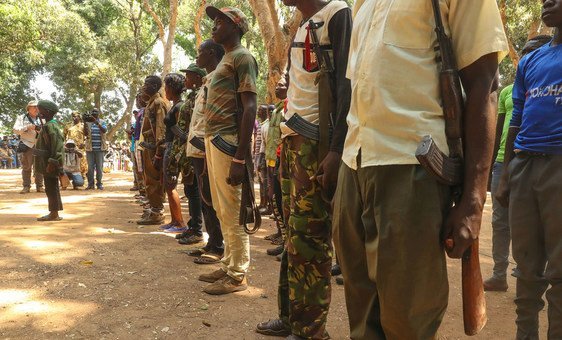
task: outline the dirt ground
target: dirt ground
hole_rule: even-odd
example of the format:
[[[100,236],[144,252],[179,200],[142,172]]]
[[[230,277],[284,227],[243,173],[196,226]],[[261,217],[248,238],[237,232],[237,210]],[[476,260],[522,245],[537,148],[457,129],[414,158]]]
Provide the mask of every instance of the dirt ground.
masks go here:
[[[184,252],[194,247],[178,245],[171,236],[157,232],[157,226],[139,227],[134,222],[140,215],[140,209],[132,200],[130,173],[112,173],[105,176],[105,191],[78,191],[68,190],[63,192],[64,220],[60,222],[37,222],[35,218],[47,212],[45,194],[19,195],[20,176],[18,170],[0,170],[0,339],[266,339],[253,331],[257,323],[275,317],[277,312],[276,291],[279,263],[264,253],[271,245],[262,238],[274,230],[273,221],[267,219],[264,227],[252,238],[252,262],[249,274],[250,288],[246,291],[226,296],[213,297],[202,292],[203,283],[196,280],[199,275],[217,267],[196,265]],[[488,326],[474,339],[514,339],[514,279],[510,277],[508,293],[486,293],[489,317]],[[445,339],[464,339],[460,287],[460,261],[449,261],[450,293],[449,307],[439,335]],[[334,284],[328,326],[328,331],[334,339],[347,339],[349,331],[342,287]],[[483,275],[487,277],[492,270],[490,213],[491,205],[487,203],[485,220],[482,227],[481,258]],[[542,337],[545,338],[546,324],[544,310],[541,314]]]

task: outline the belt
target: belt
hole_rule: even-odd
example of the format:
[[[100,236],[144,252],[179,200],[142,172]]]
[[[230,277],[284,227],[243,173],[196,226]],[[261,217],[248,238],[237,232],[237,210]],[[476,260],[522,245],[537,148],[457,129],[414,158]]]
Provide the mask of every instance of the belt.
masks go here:
[[[521,151],[515,151],[515,152],[517,156],[528,157],[547,157],[554,156],[554,154],[550,154],[537,152],[527,151],[519,150]]]

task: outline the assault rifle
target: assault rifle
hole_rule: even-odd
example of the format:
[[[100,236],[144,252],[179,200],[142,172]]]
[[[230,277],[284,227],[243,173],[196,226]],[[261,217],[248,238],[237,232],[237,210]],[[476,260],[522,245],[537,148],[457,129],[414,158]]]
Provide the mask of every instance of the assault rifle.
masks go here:
[[[240,213],[239,220],[239,224],[243,225],[244,229],[247,234],[253,234],[257,232],[261,225],[261,215],[255,204],[255,199],[254,195],[252,173],[254,168],[248,162],[248,157],[246,157],[245,171],[244,178],[242,182],[242,189]],[[220,135],[216,135],[210,142],[220,151],[234,158],[237,150],[237,146],[232,144],[225,140]],[[248,224],[253,224],[251,230],[248,226]],[[230,184],[230,178],[227,178],[227,183]]]
[[[446,155],[438,149],[431,136],[424,137],[416,152],[416,157],[423,167],[440,182],[451,187],[451,206],[459,204],[463,191],[464,154],[463,149],[463,120],[464,102],[460,79],[453,51],[452,42],[446,33],[443,24],[438,0],[431,0],[436,23],[435,31],[438,39],[440,56],[442,64],[439,77],[442,102],[445,121],[445,129],[450,155]],[[476,239],[471,246],[462,256],[462,287],[464,330],[466,335],[476,335],[485,325],[487,321],[486,308],[481,271],[480,271],[478,239]],[[445,235],[445,247],[450,249],[455,245],[449,235]]]
[[[183,144],[187,141],[188,135],[178,124],[175,125],[170,128],[175,137],[179,139],[180,143]]]
[[[200,151],[205,152],[205,147],[204,140],[201,138],[195,137],[195,136],[188,142],[191,144]]]
[[[334,70],[330,56],[326,47],[321,45],[316,30],[323,26],[324,22],[315,23],[311,18],[308,28],[310,33],[314,55],[315,55],[319,68],[318,74],[314,82],[318,87],[319,117],[319,125],[317,126],[308,122],[296,113],[284,124],[302,136],[319,142],[318,160],[322,161],[328,152],[331,138],[331,129],[334,126],[332,117],[334,105],[333,74]]]

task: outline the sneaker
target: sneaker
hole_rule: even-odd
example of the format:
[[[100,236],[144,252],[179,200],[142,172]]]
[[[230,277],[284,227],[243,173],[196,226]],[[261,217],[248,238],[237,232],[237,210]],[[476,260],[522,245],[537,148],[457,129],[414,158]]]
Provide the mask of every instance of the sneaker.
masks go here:
[[[337,285],[344,285],[344,280],[342,276],[339,276],[335,278],[335,281]]]
[[[219,269],[207,274],[203,274],[199,276],[199,280],[204,282],[213,283],[217,281],[222,279],[227,276],[227,273],[221,269]]]
[[[97,188],[99,190],[104,190],[104,189],[103,185],[98,185]]]
[[[175,226],[172,226],[167,229],[163,230],[166,233],[181,233],[187,230],[187,227],[183,227],[174,225]]]
[[[262,207],[264,208],[260,208],[259,211],[260,215],[271,215],[272,213],[271,209],[268,207]]]
[[[179,234],[174,237],[179,240],[179,239],[183,238],[187,238],[196,233],[195,232],[193,229],[192,229],[188,227],[188,229],[180,234]]]
[[[136,186],[134,186],[128,190],[132,191],[137,191],[140,189]]]
[[[282,253],[284,249],[284,245],[280,245],[274,248],[268,249],[267,248],[266,254],[272,256],[276,256]]]
[[[20,192],[20,194],[23,194],[30,193],[30,188],[28,187],[24,187]]]
[[[336,264],[331,267],[331,276],[336,276],[341,275],[341,269],[339,264]]]
[[[509,289],[508,288],[507,280],[504,279],[504,280],[493,277],[491,277],[483,282],[484,291],[490,291],[505,292]]]
[[[85,190],[94,190],[94,186],[87,186]]]
[[[36,190],[36,192],[40,193],[44,193],[45,191],[43,187],[37,187]]]
[[[265,236],[264,239],[265,240],[271,241],[272,239],[277,237],[281,235],[281,234],[276,232],[276,233]]]
[[[285,325],[281,319],[275,319],[273,320],[269,320],[265,322],[259,323],[256,327],[256,332],[264,335],[281,337],[285,337],[291,335],[291,330]]]
[[[202,235],[193,234],[193,235],[186,237],[185,237],[178,239],[178,243],[183,245],[187,245],[196,244],[204,241],[204,239]]]
[[[271,243],[274,245],[282,245],[284,242],[282,235],[280,235],[276,237],[272,239],[271,238]]]
[[[150,211],[148,214],[136,222],[139,225],[158,225],[163,223],[164,221],[164,217],[162,213],[158,213]]]
[[[204,288],[204,292],[211,295],[222,295],[236,292],[243,291],[247,289],[247,282],[245,277],[240,281],[233,278],[227,275],[223,279],[218,280]]]
[[[164,224],[160,226],[159,227],[160,230],[165,230],[174,226],[176,226],[176,223],[174,222],[169,222],[171,223]]]

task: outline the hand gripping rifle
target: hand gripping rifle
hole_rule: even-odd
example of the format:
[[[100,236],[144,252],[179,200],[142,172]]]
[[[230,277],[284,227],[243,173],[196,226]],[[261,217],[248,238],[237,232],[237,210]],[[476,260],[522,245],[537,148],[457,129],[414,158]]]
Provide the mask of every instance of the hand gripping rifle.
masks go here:
[[[464,158],[463,151],[463,120],[464,102],[461,85],[451,40],[445,32],[438,0],[432,0],[432,4],[436,23],[436,31],[439,44],[438,48],[442,65],[439,78],[445,123],[445,129],[450,155],[446,156],[438,149],[431,136],[425,136],[416,151],[416,157],[422,166],[441,183],[451,187],[451,206],[459,203],[462,195],[463,187]],[[468,250],[462,256],[462,288],[464,329],[466,335],[476,335],[487,323],[486,306],[479,260],[478,239],[476,239]],[[453,240],[446,234],[445,246],[449,249],[453,247]]]

